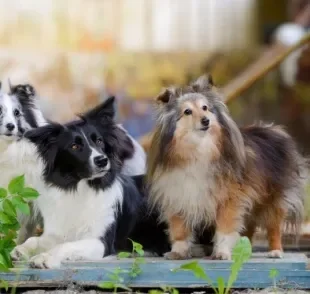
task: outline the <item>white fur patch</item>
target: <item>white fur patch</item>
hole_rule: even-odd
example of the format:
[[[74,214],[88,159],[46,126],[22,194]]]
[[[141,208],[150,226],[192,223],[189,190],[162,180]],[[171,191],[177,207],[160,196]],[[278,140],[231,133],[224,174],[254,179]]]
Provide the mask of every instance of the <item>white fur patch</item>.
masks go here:
[[[117,125],[119,128],[126,132],[126,133],[131,140],[134,146],[134,153],[132,158],[125,160],[124,165],[122,169],[122,174],[132,176],[145,174],[146,168],[146,155],[144,150],[142,146],[132,137],[129,134],[122,126],[123,125]]]
[[[184,168],[175,169],[164,173],[153,182],[152,191],[152,200],[161,207],[161,211],[165,212],[164,218],[170,215],[179,215],[183,216],[188,225],[192,227],[202,222],[207,224],[213,222],[216,217],[216,215],[218,200],[215,193],[214,194],[216,188],[214,178],[214,171],[210,165],[210,168],[206,168],[206,163],[202,161],[201,162],[197,162]]]
[[[213,256],[217,259],[227,260],[231,260],[232,249],[240,238],[240,234],[237,232],[226,234],[220,232],[216,232],[215,237],[214,252]]]
[[[30,261],[31,266],[37,268],[56,268],[60,267],[62,262],[65,261],[91,260],[101,260],[104,254],[105,249],[103,243],[98,239],[86,239],[82,240],[73,242],[68,242],[57,246],[51,250],[47,252],[39,254],[31,258]]]
[[[44,232],[42,236],[37,239],[33,239],[19,246],[18,250],[27,252],[31,251],[31,255],[41,252],[43,248],[47,250],[51,249],[49,244],[55,245],[84,240],[98,239],[103,236],[115,219],[114,213],[116,204],[122,201],[123,191],[120,181],[117,179],[111,187],[103,191],[97,192],[89,187],[86,181],[82,181],[78,184],[77,191],[67,192],[45,184],[42,177],[44,165],[41,159],[39,158],[34,145],[26,140],[16,142],[12,142],[6,152],[2,153],[0,164],[3,171],[6,170],[5,176],[1,178],[1,182],[6,186],[11,178],[24,173],[26,184],[33,187],[38,190],[40,194],[39,198],[34,201],[34,207],[39,209],[44,219]]]

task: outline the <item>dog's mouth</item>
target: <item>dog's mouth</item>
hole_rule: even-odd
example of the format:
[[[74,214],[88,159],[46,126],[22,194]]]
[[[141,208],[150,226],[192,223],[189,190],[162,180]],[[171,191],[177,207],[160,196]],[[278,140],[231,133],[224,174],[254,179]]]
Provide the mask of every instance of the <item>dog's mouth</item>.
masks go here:
[[[199,130],[203,131],[207,131],[209,128],[209,126],[202,126]]]
[[[102,170],[98,170],[92,173],[92,174],[89,178],[89,180],[91,180],[95,179],[100,178],[106,175],[106,173],[110,170],[106,169],[100,169]]]
[[[0,135],[1,136],[4,138],[6,138],[12,140],[17,139],[17,140],[22,138],[22,134],[20,133],[16,134],[10,133],[5,133]]]

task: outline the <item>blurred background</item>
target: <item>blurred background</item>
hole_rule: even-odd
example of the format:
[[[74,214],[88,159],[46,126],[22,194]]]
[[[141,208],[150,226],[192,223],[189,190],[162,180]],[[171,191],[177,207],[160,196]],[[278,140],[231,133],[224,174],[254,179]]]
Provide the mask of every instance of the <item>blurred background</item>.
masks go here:
[[[32,0],[0,0],[0,70],[2,82],[6,85],[8,77],[13,84],[29,82],[36,87],[46,113],[49,118],[60,121],[66,121],[78,113],[98,103],[111,94],[116,95],[118,103],[118,119],[134,137],[139,138],[152,130],[153,122],[152,100],[165,85],[184,84],[204,73],[211,73],[217,86],[224,87],[245,71],[242,77],[248,78],[246,69],[257,62],[261,67],[266,66],[281,53],[276,50],[260,63],[260,57],[276,44],[292,45],[302,38],[310,29],[310,0],[304,0]],[[242,125],[260,120],[284,124],[298,141],[302,151],[310,155],[310,48],[306,44],[287,58],[278,66],[256,81],[253,85],[229,102],[229,107],[234,118]],[[310,219],[310,205],[307,213]]]
[[[152,107],[150,102],[164,86],[174,84],[183,84],[205,72],[211,72],[217,85],[222,86],[227,84],[260,56],[274,42],[276,30],[285,23],[298,23],[298,28],[289,30],[281,40],[287,43],[294,42],[310,25],[310,7],[309,0],[133,0],[0,0],[0,70],[3,83],[6,84],[9,77],[12,83],[29,82],[36,87],[50,117],[61,121],[69,119],[76,113],[101,101],[111,94],[116,95],[118,102],[118,118],[134,137],[138,138],[152,129]],[[305,150],[310,151],[310,119],[309,115],[310,51],[304,50],[287,66],[276,68],[230,104],[233,116],[239,123],[249,123],[256,119],[265,119],[286,124],[301,143]]]

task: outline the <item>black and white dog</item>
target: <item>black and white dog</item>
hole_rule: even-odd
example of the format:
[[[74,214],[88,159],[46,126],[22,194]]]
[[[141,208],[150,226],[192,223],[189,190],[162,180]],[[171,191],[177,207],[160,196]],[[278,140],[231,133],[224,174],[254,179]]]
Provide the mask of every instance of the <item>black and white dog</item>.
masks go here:
[[[28,84],[23,84],[12,86],[10,83],[10,89],[8,93],[0,92],[0,172],[1,170],[0,186],[6,187],[11,179],[22,174],[22,170],[18,169],[19,164],[18,160],[24,161],[28,159],[22,157],[23,151],[26,147],[21,139],[25,131],[45,125],[48,123],[43,114],[40,108],[39,101],[34,87]],[[146,156],[141,146],[119,125],[117,125],[116,132],[118,136],[124,144],[119,157],[122,163],[122,173],[129,175],[136,175],[144,173],[145,169],[145,160]],[[43,224],[38,209],[34,206],[30,216],[20,215],[19,218],[21,224],[21,228],[18,235],[17,243],[20,244],[33,235],[37,224]],[[16,140],[20,143],[15,144]],[[17,145],[19,149],[15,149]]]
[[[25,131],[44,125],[46,121],[37,103],[35,88],[28,84],[21,84],[13,86],[10,83],[10,88],[8,93],[0,92],[0,170],[1,174],[0,181],[0,186],[6,188],[11,179],[20,175],[15,168],[15,164],[14,157],[8,159],[8,155],[7,152],[12,144],[21,139]],[[34,233],[36,223],[41,221],[36,211],[32,211],[31,217],[24,215],[19,215],[19,220],[22,225],[18,235],[17,242],[21,242]],[[0,84],[0,91],[1,89],[1,82]]]
[[[120,136],[121,129],[114,123],[114,98],[110,98],[105,102],[82,116],[81,119],[63,125],[52,123],[26,132],[24,139],[14,142],[7,151],[8,158],[15,161],[15,167],[19,172],[24,174],[27,184],[32,186],[39,191],[40,197],[33,203],[43,216],[44,222],[44,233],[39,237],[31,237],[12,251],[11,255],[13,259],[17,260],[30,258],[30,263],[33,267],[44,268],[52,268],[59,267],[62,261],[85,259],[98,260],[117,251],[134,230],[141,212],[144,208],[142,190],[137,188],[138,176],[134,179],[121,173],[123,166],[124,155],[128,146],[127,141],[127,136]],[[160,235],[166,240],[164,232]]]

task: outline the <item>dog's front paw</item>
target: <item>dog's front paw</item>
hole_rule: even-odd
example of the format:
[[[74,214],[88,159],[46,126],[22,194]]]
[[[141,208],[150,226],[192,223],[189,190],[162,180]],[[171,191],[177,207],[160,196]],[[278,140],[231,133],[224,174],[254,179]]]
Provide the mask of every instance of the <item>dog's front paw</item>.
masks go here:
[[[270,258],[283,258],[283,251],[281,250],[271,250],[270,252],[269,250],[267,257]]]
[[[171,251],[169,252],[168,252],[164,254],[164,258],[170,260],[183,260],[191,258],[191,256],[187,253],[182,253],[182,254],[177,252]]]
[[[35,268],[46,269],[55,268],[59,268],[61,265],[61,261],[56,257],[48,253],[42,253],[35,256],[30,259],[30,267]]]
[[[28,260],[30,256],[28,251],[27,248],[21,245],[17,245],[11,252],[10,255],[13,261],[26,261]]]
[[[219,260],[231,260],[231,253],[228,251],[218,251],[220,252],[215,252],[212,257],[214,258],[212,259]]]

